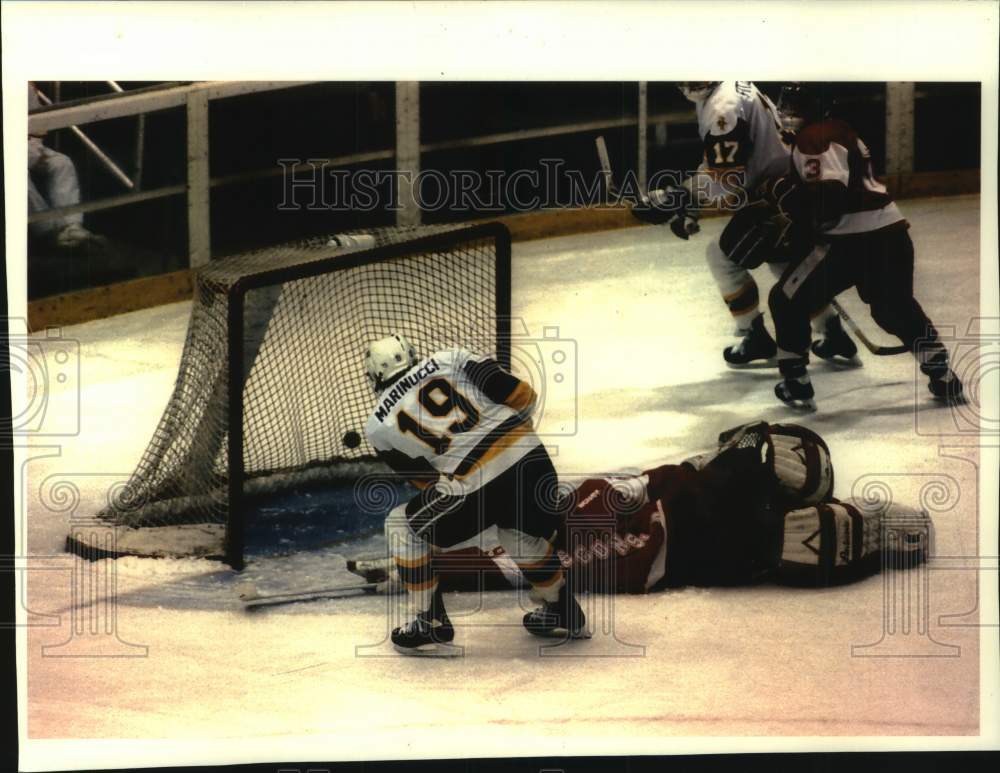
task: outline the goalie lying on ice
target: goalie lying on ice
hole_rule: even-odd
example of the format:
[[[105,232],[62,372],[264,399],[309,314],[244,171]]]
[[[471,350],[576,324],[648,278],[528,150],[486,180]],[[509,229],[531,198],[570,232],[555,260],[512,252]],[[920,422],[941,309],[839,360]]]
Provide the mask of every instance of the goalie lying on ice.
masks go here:
[[[833,468],[828,447],[817,434],[801,426],[760,421],[721,433],[717,449],[674,465],[666,464],[635,476],[606,476],[583,479],[559,504],[564,525],[559,552],[563,565],[571,571],[579,591],[640,593],[687,585],[736,585],[768,580],[791,585],[824,586],[851,582],[877,573],[883,565],[908,566],[925,560],[931,549],[934,528],[927,513],[893,503],[842,502],[833,498]],[[435,552],[433,562],[443,590],[496,589],[527,585],[513,558],[518,555],[518,532],[501,529],[487,532],[473,546],[461,545]],[[400,588],[390,559],[348,561],[348,568],[389,593]]]

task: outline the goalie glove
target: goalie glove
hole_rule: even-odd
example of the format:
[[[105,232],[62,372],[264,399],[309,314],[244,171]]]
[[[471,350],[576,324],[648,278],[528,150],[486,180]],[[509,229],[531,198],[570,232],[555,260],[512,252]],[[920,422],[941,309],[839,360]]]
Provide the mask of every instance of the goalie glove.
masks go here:
[[[817,503],[831,498],[834,480],[831,456],[825,441],[816,433],[802,426],[791,424],[768,424],[765,420],[728,429],[720,434],[716,458],[733,449],[752,448],[757,450],[762,473],[771,479],[779,502],[789,508]]]
[[[394,560],[390,558],[348,560],[346,564],[347,570],[360,577],[367,583],[372,583],[376,584],[375,592],[379,594],[394,595],[404,591]]]
[[[832,498],[834,483],[834,471],[828,446],[818,434],[803,426],[792,424],[771,424],[770,429],[770,438],[774,450],[773,467],[779,494],[790,507],[818,503]]]
[[[685,187],[670,186],[666,188],[653,190],[646,194],[641,195],[638,201],[631,211],[634,217],[643,222],[655,225],[669,224],[672,232],[679,238],[686,240],[693,234],[700,230],[696,212],[690,209],[691,199],[689,191]]]

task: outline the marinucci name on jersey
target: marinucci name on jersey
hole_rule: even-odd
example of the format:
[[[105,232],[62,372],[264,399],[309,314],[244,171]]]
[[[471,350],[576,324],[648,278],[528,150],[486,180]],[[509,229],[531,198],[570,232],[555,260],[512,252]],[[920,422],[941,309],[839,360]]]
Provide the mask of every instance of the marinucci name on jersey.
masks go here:
[[[376,409],[374,415],[380,422],[384,422],[392,408],[408,391],[430,375],[440,371],[440,365],[434,358],[430,358],[426,363],[410,371],[399,379],[384,395],[380,404]]]
[[[531,421],[537,398],[532,388],[503,369],[493,359],[457,349],[436,352],[417,363],[380,395],[365,427],[369,441],[384,461],[420,488],[442,476],[461,483],[467,490],[474,490],[489,482],[540,444]]]

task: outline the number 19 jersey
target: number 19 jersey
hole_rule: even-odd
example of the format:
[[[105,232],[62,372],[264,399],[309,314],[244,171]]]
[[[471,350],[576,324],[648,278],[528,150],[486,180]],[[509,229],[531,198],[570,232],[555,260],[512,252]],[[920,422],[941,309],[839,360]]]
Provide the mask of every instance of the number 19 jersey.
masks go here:
[[[491,359],[475,356],[465,349],[439,351],[420,361],[381,394],[365,426],[368,441],[392,467],[405,474],[412,473],[413,483],[422,488],[434,474],[462,482],[468,490],[475,490],[495,478],[540,444],[530,419],[536,403],[536,395],[529,385],[510,375]]]

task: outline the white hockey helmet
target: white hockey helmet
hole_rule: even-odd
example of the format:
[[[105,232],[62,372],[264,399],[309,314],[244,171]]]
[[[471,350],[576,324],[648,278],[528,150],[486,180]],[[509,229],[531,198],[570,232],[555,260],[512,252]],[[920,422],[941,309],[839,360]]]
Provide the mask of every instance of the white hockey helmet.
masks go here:
[[[372,342],[366,350],[364,358],[366,373],[371,382],[376,393],[380,392],[396,377],[403,374],[417,362],[416,350],[405,337],[399,334],[393,334]]]
[[[689,101],[696,102],[706,99],[721,82],[678,82],[678,87],[681,92]]]

